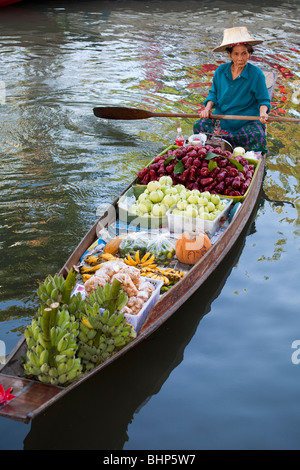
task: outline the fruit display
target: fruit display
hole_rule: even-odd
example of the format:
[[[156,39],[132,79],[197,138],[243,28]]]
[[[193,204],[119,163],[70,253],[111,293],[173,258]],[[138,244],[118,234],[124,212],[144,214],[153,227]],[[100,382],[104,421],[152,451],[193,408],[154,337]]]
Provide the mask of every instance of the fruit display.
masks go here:
[[[244,195],[249,187],[255,170],[254,164],[250,164],[248,160],[244,157],[245,151],[242,147],[237,148],[232,152],[213,147],[209,145],[188,145],[185,147],[170,149],[164,154],[156,156],[151,164],[141,170],[137,174],[139,184],[146,185],[150,182],[154,182],[165,176],[171,178],[174,185],[180,184],[191,190],[195,189],[201,192],[208,191],[211,193],[232,197],[240,197]],[[161,197],[161,192],[155,193],[155,198]],[[154,199],[152,202],[161,202]],[[161,207],[156,210],[162,210]]]
[[[208,236],[205,232],[192,233],[184,232],[178,238],[175,245],[176,255],[179,261],[185,264],[195,264],[211,247],[211,242]]]
[[[171,232],[171,220],[177,230],[177,220],[200,221],[216,225],[230,202],[221,195],[232,197],[245,194],[256,168],[245,159],[243,149],[238,148],[232,153],[207,146],[188,146],[174,149],[156,157],[152,163],[138,174],[141,184],[138,195],[131,202],[130,212],[139,216],[166,217],[169,228],[168,233],[154,233],[135,231],[113,237],[105,243],[102,249],[85,255],[76,268],[70,270],[66,278],[60,275],[48,276],[36,291],[41,304],[35,316],[24,331],[27,347],[23,365],[25,375],[36,379],[44,383],[62,386],[67,385],[106,360],[136,337],[138,330],[132,318],[144,318],[145,306],[175,285],[181,280],[187,270],[199,260],[212,247],[209,235],[202,230],[195,232],[185,229]],[[80,294],[72,295],[77,280],[83,281],[84,297]],[[175,239],[170,238],[170,232],[176,234]]]
[[[109,238],[109,230],[101,240],[101,244],[94,242],[95,248],[87,250],[76,267],[71,268],[65,279],[62,275],[49,276],[38,286],[37,293],[40,304],[35,315],[25,329],[24,334],[27,348],[23,362],[24,375],[46,384],[66,386],[105,361],[135,338],[149,311],[161,295],[177,284],[185,275],[212,247],[214,231],[224,221],[233,197],[242,197],[248,191],[256,166],[245,158],[244,148],[236,148],[232,153],[216,148],[196,144],[178,148],[174,146],[155,158],[151,164],[138,173],[138,184],[130,188],[131,193],[124,193],[124,215],[127,211],[137,217],[164,218],[168,225],[149,226],[143,231],[134,226],[134,230]],[[196,230],[183,227],[187,219]],[[122,231],[124,222],[119,218],[118,228]],[[127,228],[133,220],[128,220]]]

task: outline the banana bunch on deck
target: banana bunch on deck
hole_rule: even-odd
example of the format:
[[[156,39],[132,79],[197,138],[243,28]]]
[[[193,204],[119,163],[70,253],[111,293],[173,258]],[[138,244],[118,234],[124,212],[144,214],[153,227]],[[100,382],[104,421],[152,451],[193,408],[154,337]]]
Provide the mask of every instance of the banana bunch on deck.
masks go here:
[[[74,315],[70,314],[65,304],[61,306],[58,302],[54,302],[48,307],[41,306],[38,311],[37,318],[33,318],[31,322],[26,328],[24,333],[28,349],[27,349],[24,366],[25,375],[36,376],[39,381],[54,385],[65,385],[70,383],[81,375],[82,368],[80,359],[76,357],[77,347],[77,338],[79,331],[77,322]]]
[[[27,345],[26,355],[23,364],[25,375],[33,377],[44,383],[61,386],[67,385],[81,376],[83,372],[91,369],[105,360],[137,336],[133,327],[126,322],[125,314],[121,312],[129,298],[121,287],[122,283],[117,279],[107,283],[103,287],[99,286],[84,299],[79,295],[71,295],[76,283],[76,271],[71,269],[66,279],[62,275],[48,276],[38,289],[38,293],[41,303],[35,316],[27,326],[24,332]]]
[[[78,323],[76,318],[82,306],[82,301],[81,296],[71,296],[72,291],[76,282],[76,271],[71,268],[65,280],[64,276],[56,275],[53,278],[50,274],[39,287],[37,293],[41,301],[37,314],[26,328],[24,333],[28,349],[27,350],[24,365],[24,370],[26,375],[35,376],[42,382],[57,385],[64,385],[69,383],[78,378],[81,374],[82,368],[80,360],[76,357],[77,347],[77,337],[79,332]]]
[[[141,259],[140,256],[140,252],[138,249],[133,257],[128,253],[126,258],[125,256],[124,260],[125,264],[139,268],[150,267],[155,267],[156,265],[155,263],[154,265],[155,257],[155,256],[149,252],[147,252]]]
[[[164,291],[166,287],[169,288],[179,281],[185,274],[184,272],[176,269],[170,268],[160,268],[155,265],[153,266],[147,266],[140,269],[141,275],[147,277],[159,280],[163,280],[164,284],[162,292]]]
[[[85,265],[81,266],[80,267],[80,272],[84,277],[84,274],[87,279],[89,275],[93,275],[96,271],[102,267],[103,263],[107,262],[105,261],[110,261],[118,259],[113,255],[109,253],[103,253],[99,255],[91,255],[87,256],[84,260]],[[88,266],[86,266],[87,263]]]
[[[86,298],[85,309],[80,324],[78,357],[80,357],[85,371],[91,370],[97,365],[103,362],[109,357],[137,336],[131,325],[127,324],[125,316],[121,311],[128,301],[128,297],[121,288],[121,282],[116,279],[111,283],[106,283],[104,287],[99,286]]]
[[[141,275],[147,277],[154,279],[163,281],[164,285],[162,288],[161,293],[173,286],[177,282],[184,276],[184,272],[176,269],[170,268],[160,268],[155,262],[155,256],[149,252],[140,258],[140,253],[138,249],[135,254],[136,255],[131,255],[128,253],[126,258],[124,258],[124,262],[129,266],[133,266],[140,269]]]

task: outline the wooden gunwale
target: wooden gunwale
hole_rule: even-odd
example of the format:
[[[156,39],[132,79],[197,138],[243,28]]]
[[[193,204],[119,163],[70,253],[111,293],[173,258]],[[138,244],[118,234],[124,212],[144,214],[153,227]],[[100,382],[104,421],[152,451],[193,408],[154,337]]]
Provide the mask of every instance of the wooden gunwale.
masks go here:
[[[202,258],[173,289],[163,295],[151,310],[146,321],[136,339],[103,363],[67,387],[62,387],[47,385],[17,375],[16,369],[20,369],[20,358],[25,352],[26,344],[24,335],[20,340],[8,357],[6,363],[0,367],[0,381],[5,389],[11,386],[16,397],[6,404],[0,406],[0,415],[27,423],[73,389],[90,378],[148,337],[166,321],[205,282],[234,246],[244,229],[256,205],[260,192],[264,174],[264,169],[266,156],[263,154],[257,165],[256,171],[247,196],[242,203],[238,212],[226,230],[220,238]],[[65,276],[71,267],[78,262],[83,253],[97,238],[97,227],[104,222],[108,225],[111,221],[109,215],[103,214],[87,233],[59,272]],[[136,180],[121,193],[120,197],[134,184]],[[116,208],[119,197],[112,204]]]

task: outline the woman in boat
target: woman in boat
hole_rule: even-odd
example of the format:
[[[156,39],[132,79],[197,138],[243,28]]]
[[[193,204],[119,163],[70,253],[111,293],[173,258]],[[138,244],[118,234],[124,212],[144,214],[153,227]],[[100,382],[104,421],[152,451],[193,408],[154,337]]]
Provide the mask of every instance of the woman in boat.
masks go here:
[[[204,103],[205,108],[199,111],[200,120],[195,122],[193,128],[195,134],[200,133],[211,134],[215,131],[216,120],[208,118],[211,114],[228,115],[260,116],[260,121],[238,120],[220,120],[221,135],[234,147],[242,147],[248,150],[266,152],[267,150],[265,126],[268,120],[271,104],[264,74],[260,68],[248,62],[253,52],[253,45],[260,44],[263,40],[255,40],[249,33],[246,27],[236,27],[225,30],[222,44],[213,50],[216,52],[227,51],[232,61],[220,65],[215,71],[211,88],[208,96]]]

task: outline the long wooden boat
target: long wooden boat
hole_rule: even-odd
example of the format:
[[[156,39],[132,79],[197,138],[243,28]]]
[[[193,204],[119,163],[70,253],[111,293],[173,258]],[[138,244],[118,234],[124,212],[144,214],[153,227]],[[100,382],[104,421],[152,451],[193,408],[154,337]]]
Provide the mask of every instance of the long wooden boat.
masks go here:
[[[227,280],[237,263],[244,248],[248,235],[255,231],[255,208],[242,234],[221,263],[201,286],[194,296],[190,297],[156,332],[100,373],[95,375],[53,404],[48,412],[40,413],[30,424],[30,430],[24,441],[24,450],[41,449],[76,449],[81,449],[84,441],[85,449],[112,450],[122,449],[128,440],[128,428],[134,419],[135,414],[147,403],[149,399],[158,393],[174,369],[183,362],[186,347],[192,339],[203,318],[210,313],[212,304],[222,291]],[[90,423],[101,423],[101,429],[95,433],[95,426]],[[84,405],[84,411],[78,419],[78,412]]]
[[[256,207],[262,185],[265,168],[266,155],[262,154],[257,163],[254,175],[246,196],[242,200],[237,211],[227,227],[221,234],[209,250],[187,273],[175,286],[161,296],[150,310],[144,323],[136,338],[101,364],[83,375],[70,385],[63,387],[45,384],[38,381],[25,378],[21,362],[26,352],[26,343],[24,335],[13,350],[8,356],[6,362],[0,366],[0,381],[5,391],[12,386],[14,398],[0,406],[0,415],[24,422],[29,422],[67,394],[106,368],[112,363],[149,337],[177,311],[209,278],[230,252],[243,234],[246,226]],[[116,220],[115,216],[118,212],[118,201],[137,182],[136,178],[111,205],[116,211],[107,211],[98,219],[79,244],[61,269],[60,274],[66,277],[72,267],[79,264],[82,256],[98,238],[99,227],[109,227]]]
[[[148,337],[173,315],[186,301],[209,277],[230,251],[241,235],[256,205],[261,189],[264,173],[266,155],[262,155],[259,161],[247,196],[241,205],[237,213],[225,231],[211,248],[170,291],[163,294],[150,311],[145,322],[136,338],[126,346],[109,358],[103,363],[67,387],[61,387],[48,385],[32,380],[23,377],[23,370],[21,364],[21,358],[25,355],[26,347],[26,342],[23,336],[0,369],[0,382],[5,390],[12,386],[15,398],[0,407],[0,415],[24,422],[28,422],[70,391],[99,372],[139,343]],[[59,272],[66,276],[70,269],[79,262],[82,255],[97,239],[99,224],[106,226],[111,222],[108,214],[103,214],[86,235]],[[119,197],[112,203],[116,209]],[[128,186],[122,195],[130,188]]]

